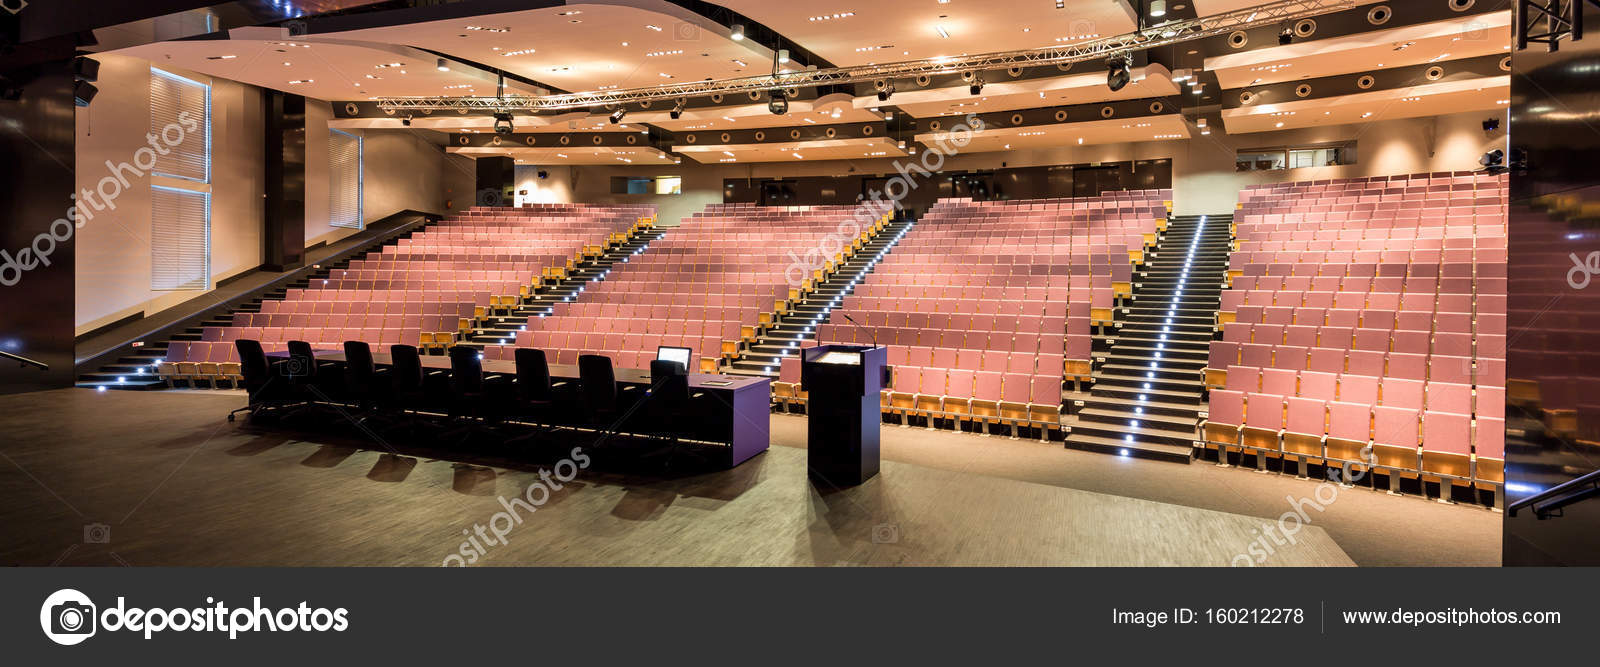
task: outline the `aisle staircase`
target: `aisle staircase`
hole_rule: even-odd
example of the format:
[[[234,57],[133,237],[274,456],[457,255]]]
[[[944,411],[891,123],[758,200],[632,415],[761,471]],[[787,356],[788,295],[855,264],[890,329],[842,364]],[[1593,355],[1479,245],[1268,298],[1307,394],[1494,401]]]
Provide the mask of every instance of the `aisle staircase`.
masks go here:
[[[1192,455],[1199,415],[1204,409],[1202,377],[1231,247],[1230,216],[1188,216],[1172,218],[1159,240],[1156,249],[1136,273],[1131,303],[1118,309],[1115,334],[1106,336],[1110,350],[1097,360],[1092,391],[1068,422],[1067,447],[1113,454],[1188,463]]]
[[[829,321],[830,313],[881,260],[916,222],[909,220],[889,222],[848,259],[810,291],[792,300],[786,313],[776,316],[773,324],[757,332],[755,341],[741,350],[728,372],[735,374],[771,377],[776,378],[783,358],[798,354],[799,350],[815,339],[816,327]],[[842,319],[835,324],[850,324]],[[891,342],[880,340],[881,345]]]
[[[665,236],[667,231],[652,226],[634,232],[575,263],[567,270],[547,279],[544,285],[516,306],[492,313],[479,322],[472,332],[459,344],[481,350],[485,345],[515,345],[517,333],[525,328],[528,318],[551,316],[555,303],[579,301],[586,286],[605,279],[615,265],[628,262],[631,258],[645,251],[651,243]]]

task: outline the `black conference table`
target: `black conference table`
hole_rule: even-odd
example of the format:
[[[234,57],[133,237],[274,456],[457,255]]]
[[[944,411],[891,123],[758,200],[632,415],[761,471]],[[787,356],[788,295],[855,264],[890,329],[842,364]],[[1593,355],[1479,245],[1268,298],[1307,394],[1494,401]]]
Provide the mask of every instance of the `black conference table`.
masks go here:
[[[704,395],[700,402],[704,409],[700,416],[708,421],[698,425],[701,432],[711,434],[710,441],[727,445],[726,456],[718,462],[731,468],[770,448],[770,378],[719,374],[689,373],[688,382],[690,392]],[[648,388],[652,383],[649,371],[619,367],[614,369],[615,380],[620,384]],[[549,372],[553,381],[576,381],[580,379],[579,366],[567,364],[548,364]],[[484,373],[516,377],[515,361],[485,359],[482,363]],[[450,370],[450,359],[445,356],[421,356],[421,363],[425,370]],[[346,359],[343,351],[313,350],[317,362],[331,362],[342,366]],[[373,352],[375,366],[386,367],[391,365],[391,355]],[[267,355],[276,358],[287,357],[287,352],[277,352]]]

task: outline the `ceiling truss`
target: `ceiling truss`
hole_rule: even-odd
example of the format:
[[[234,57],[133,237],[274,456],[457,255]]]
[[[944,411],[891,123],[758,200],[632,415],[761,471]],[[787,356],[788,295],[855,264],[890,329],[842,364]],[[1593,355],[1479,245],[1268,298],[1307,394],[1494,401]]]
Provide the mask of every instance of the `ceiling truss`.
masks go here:
[[[1121,35],[1054,47],[872,65],[784,72],[776,74],[620,90],[537,96],[475,97],[390,97],[377,100],[378,107],[385,110],[514,110],[553,111],[724,94],[775,91],[823,86],[873,82],[878,80],[970,71],[974,72],[1019,67],[1068,64],[1106,58],[1114,55],[1212,37],[1272,23],[1286,23],[1355,7],[1354,0],[1282,0],[1265,5],[1206,17],[1172,22]]]

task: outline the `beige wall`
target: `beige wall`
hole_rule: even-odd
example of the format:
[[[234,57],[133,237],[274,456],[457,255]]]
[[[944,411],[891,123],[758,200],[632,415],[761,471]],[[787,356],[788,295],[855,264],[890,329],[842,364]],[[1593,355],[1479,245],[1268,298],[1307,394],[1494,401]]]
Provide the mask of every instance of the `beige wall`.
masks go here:
[[[1485,135],[1480,123],[1493,112],[1472,112],[1436,117],[1231,136],[1219,131],[1187,141],[1124,143],[957,155],[947,160],[945,171],[1032,166],[1172,158],[1173,162],[1174,209],[1180,215],[1232,212],[1241,188],[1255,183],[1475,169],[1480,155],[1491,148],[1504,146],[1504,132]],[[578,167],[572,184],[575,201],[615,203],[629,202],[657,204],[663,223],[671,224],[708,204],[721,202],[723,178],[771,178],[783,176],[839,175],[853,169],[855,173],[895,173],[893,160],[873,160],[719,165],[684,164],[644,167]],[[1263,172],[1237,173],[1234,168],[1236,151],[1241,148],[1347,141],[1357,140],[1357,165]],[[683,195],[610,195],[611,176],[653,176],[676,175],[683,177]]]
[[[263,260],[264,174],[262,92],[260,88],[166,67],[169,72],[212,85],[212,158],[211,271],[213,283],[258,268]],[[94,214],[76,233],[76,333],[81,334],[134,314],[152,314],[205,294],[204,290],[158,292],[150,289],[151,176],[126,173],[130,185],[115,196],[116,209]],[[442,147],[413,132],[370,130],[364,132],[364,219],[369,222],[406,209],[446,214],[445,201],[454,197],[457,211],[469,204],[473,175],[470,160],[446,154]],[[79,188],[94,189],[109,172],[106,160],[119,164],[133,160],[149,131],[150,60],[100,54],[99,93],[90,107],[77,109],[77,175]],[[329,103],[307,100],[306,246],[335,241],[356,231],[329,226]]]
[[[1505,132],[1484,133],[1481,123],[1495,112],[1472,112],[1442,116],[1242,135],[1224,135],[1219,131],[1186,143],[1174,158],[1174,208],[1180,216],[1233,211],[1239,190],[1249,185],[1275,182],[1364,177],[1439,171],[1479,169],[1478,158],[1488,150],[1505,145]],[[1260,172],[1235,172],[1233,159],[1238,149],[1292,145],[1305,145],[1356,140],[1357,164]]]
[[[136,313],[152,313],[203,294],[197,291],[155,291],[150,289],[151,175],[123,171],[130,184],[115,197],[115,209],[96,213],[76,233],[76,328],[78,334]],[[212,190],[211,278],[221,280],[258,267],[262,260],[261,228],[263,184],[260,90],[253,87],[177,69],[162,69],[212,86],[212,184],[227,184]],[[96,189],[111,172],[105,163],[121,164],[133,161],[139,149],[147,145],[150,74],[151,63],[142,59],[102,54],[97,97],[89,107],[77,109],[76,171],[79,189]]]

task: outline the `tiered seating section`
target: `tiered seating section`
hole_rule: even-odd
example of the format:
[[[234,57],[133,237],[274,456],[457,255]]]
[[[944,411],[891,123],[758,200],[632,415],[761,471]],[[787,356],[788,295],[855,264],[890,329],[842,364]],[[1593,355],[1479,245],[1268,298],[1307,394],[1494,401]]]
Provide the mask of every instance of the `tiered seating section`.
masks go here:
[[[515,345],[543,349],[555,363],[575,363],[580,354],[605,354],[621,367],[646,368],[660,346],[689,347],[700,359],[700,371],[715,372],[723,359],[736,357],[744,343],[754,341],[759,326],[768,322],[801,287],[790,282],[807,272],[791,268],[795,257],[803,258],[821,248],[840,254],[838,245],[823,242],[848,221],[861,222],[853,206],[759,207],[749,204],[715,204],[683,220],[678,228],[666,228],[664,237],[651,243],[647,250],[614,267],[607,279],[594,283],[574,302],[557,304],[552,318],[531,318]],[[512,358],[512,349],[495,346],[486,349],[487,358]],[[843,239],[846,249],[859,239]]]
[[[233,339],[258,339],[269,352],[283,350],[289,340],[304,340],[319,348],[340,349],[345,340],[363,341],[372,345],[415,344],[425,348],[446,348],[493,310],[512,307],[547,279],[558,279],[576,261],[654,219],[652,207],[637,205],[543,204],[524,207],[475,207],[357,260],[304,288],[291,289],[282,301],[264,301],[260,313],[235,313],[233,327],[206,327],[199,342],[174,342],[158,372],[171,381],[238,379]]]
[[[1506,177],[1466,172],[1275,184],[1245,190],[1235,222],[1237,242],[1219,315],[1223,339],[1212,342],[1205,382],[1211,389],[1205,440],[1216,448],[1242,447],[1268,457],[1286,456],[1315,463],[1358,462],[1369,443],[1377,466],[1394,477],[1439,481],[1446,497],[1449,484],[1490,488],[1503,482],[1507,264]]]
[[[1119,191],[1094,198],[1005,201],[940,200],[856,288],[817,335],[821,343],[867,343],[874,331],[879,342],[890,345],[890,362],[896,369],[894,387],[883,396],[884,411],[902,417],[917,416],[960,423],[994,424],[1058,430],[1063,378],[1090,380],[1093,324],[1110,324],[1115,300],[1130,293],[1132,270],[1165,222],[1171,190]],[[779,379],[798,382],[798,366],[787,362]],[[840,314],[848,314],[872,331],[849,325]]]
[[[1561,457],[1585,457],[1600,449],[1600,352],[1588,340],[1600,325],[1600,277],[1590,272],[1598,270],[1593,220],[1600,219],[1600,188],[1591,188],[1535,197],[1529,204],[1512,205],[1509,218],[1518,231],[1509,255],[1519,269],[1509,280],[1519,298],[1508,305],[1509,328],[1517,333],[1510,348],[1511,374],[1507,384],[1508,402],[1525,416],[1542,422],[1542,432],[1565,440],[1562,454],[1554,456],[1541,449],[1540,468]],[[1580,460],[1557,463],[1581,471],[1595,466]],[[1558,475],[1549,481],[1563,481]]]

